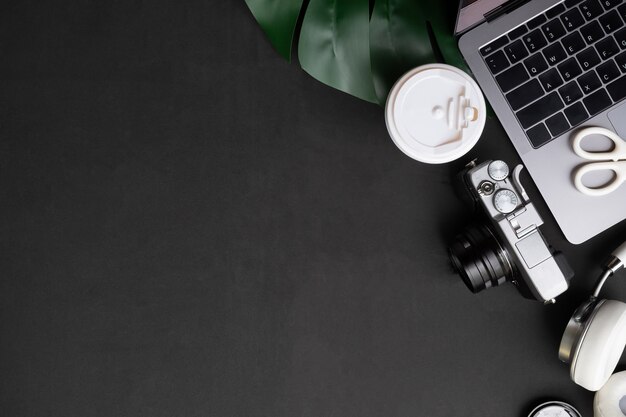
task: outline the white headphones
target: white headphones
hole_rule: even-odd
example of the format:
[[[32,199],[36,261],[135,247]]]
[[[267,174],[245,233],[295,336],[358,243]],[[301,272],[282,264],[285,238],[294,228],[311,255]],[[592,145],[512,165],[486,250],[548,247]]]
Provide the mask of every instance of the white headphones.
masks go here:
[[[613,300],[599,299],[598,296],[606,280],[618,271],[626,266],[626,242],[615,250],[609,260],[592,296],[575,311],[564,332],[559,349],[559,358],[566,363],[571,363],[570,374],[574,382],[590,391],[599,391],[596,395],[594,405],[596,417],[626,417],[626,371],[612,375],[626,346],[626,303]]]

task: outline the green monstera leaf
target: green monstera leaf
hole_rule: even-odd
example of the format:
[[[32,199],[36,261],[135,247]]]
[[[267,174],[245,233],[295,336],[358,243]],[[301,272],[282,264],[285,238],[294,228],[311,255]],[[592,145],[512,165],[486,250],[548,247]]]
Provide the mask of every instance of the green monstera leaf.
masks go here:
[[[298,44],[298,59],[304,70],[321,82],[367,101],[384,103],[390,88],[403,73],[418,65],[434,62],[446,62],[452,65],[464,67],[453,33],[458,0],[353,0],[245,0],[248,6],[274,46],[284,58],[290,59],[298,18],[303,15]]]
[[[298,48],[298,55],[301,66],[310,75],[326,84],[365,100],[373,102],[377,102],[370,66],[369,31],[369,0],[347,0],[341,1],[311,0],[305,14],[301,30]]]
[[[303,0],[245,0],[248,7],[276,50],[286,59],[290,62],[294,32],[295,34],[296,25],[303,2]]]
[[[394,82],[405,73],[414,67],[428,63],[444,62],[464,68],[454,35],[453,37],[456,6],[445,0],[376,0],[372,14],[370,28],[370,50],[372,71],[378,100],[383,104]],[[455,11],[450,16],[449,10]]]

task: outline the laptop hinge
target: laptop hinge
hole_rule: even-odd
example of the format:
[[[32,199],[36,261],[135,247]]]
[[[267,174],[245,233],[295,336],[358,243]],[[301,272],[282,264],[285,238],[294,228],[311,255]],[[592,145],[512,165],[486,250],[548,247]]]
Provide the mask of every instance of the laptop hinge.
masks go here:
[[[499,17],[504,14],[506,14],[515,9],[519,7],[530,0],[510,0],[493,9],[487,13],[483,15],[486,21],[489,22]]]

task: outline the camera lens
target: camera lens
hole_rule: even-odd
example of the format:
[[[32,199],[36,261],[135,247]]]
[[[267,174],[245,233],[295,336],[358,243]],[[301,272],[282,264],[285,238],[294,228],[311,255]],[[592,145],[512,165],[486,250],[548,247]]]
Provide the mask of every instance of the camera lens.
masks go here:
[[[502,247],[497,240],[494,233],[486,225],[470,225],[460,234],[456,237],[449,249],[450,258],[455,268],[467,286],[474,294],[487,288],[498,286],[502,283],[513,279],[514,269],[506,251]]]

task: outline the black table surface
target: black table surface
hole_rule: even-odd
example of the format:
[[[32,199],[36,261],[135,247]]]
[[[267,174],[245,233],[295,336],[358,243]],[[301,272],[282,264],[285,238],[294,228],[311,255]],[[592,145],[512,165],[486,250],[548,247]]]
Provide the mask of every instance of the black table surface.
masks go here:
[[[529,179],[525,184],[546,221],[543,231],[548,241],[566,254],[577,274],[571,289],[552,307],[524,299],[509,285],[472,296],[452,270],[445,245],[473,215],[453,191],[454,173],[473,157],[520,161],[496,119],[489,120],[482,140],[464,160],[440,166],[421,164],[404,156],[388,137],[381,108],[327,87],[277,56],[242,1],[114,1],[40,2],[5,0],[0,7],[0,174],[2,207],[0,305],[0,412],[2,416],[522,416],[543,399],[565,399],[591,417],[593,395],[569,381],[568,368],[557,359],[558,340],[572,310],[587,295],[604,257],[626,236],[624,222],[581,246],[567,243]],[[626,298],[626,285],[615,280],[606,287],[607,297]]]

